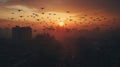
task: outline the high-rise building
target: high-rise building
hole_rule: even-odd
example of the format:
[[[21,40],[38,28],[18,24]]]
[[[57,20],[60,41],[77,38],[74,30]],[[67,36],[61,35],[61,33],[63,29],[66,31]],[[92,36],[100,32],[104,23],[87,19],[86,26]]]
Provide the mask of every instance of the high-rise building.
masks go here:
[[[15,40],[28,40],[32,39],[32,28],[28,27],[23,27],[15,26],[17,27],[13,27],[12,30],[12,38]]]

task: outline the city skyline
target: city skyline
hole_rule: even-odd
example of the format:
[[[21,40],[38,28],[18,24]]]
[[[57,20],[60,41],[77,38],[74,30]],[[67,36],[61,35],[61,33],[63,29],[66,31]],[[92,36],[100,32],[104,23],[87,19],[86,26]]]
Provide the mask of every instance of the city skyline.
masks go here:
[[[119,5],[120,7],[120,0],[0,0],[0,67],[120,67],[120,16],[119,14],[120,10]]]

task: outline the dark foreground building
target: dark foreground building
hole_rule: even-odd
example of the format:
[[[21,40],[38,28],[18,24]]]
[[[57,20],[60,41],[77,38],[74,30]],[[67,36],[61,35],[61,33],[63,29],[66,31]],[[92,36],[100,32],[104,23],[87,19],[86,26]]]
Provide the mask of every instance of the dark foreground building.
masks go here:
[[[32,28],[28,27],[23,27],[15,26],[17,27],[13,27],[12,30],[12,39],[17,40],[28,40],[32,39]]]

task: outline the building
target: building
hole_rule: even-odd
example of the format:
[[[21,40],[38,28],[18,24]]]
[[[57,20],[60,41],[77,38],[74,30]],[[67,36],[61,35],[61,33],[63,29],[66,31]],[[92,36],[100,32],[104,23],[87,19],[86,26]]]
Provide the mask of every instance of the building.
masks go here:
[[[28,40],[32,39],[32,28],[28,27],[23,27],[15,26],[17,27],[13,27],[12,30],[12,38],[15,40]]]
[[[10,39],[11,37],[11,30],[8,28],[0,28],[0,38]]]

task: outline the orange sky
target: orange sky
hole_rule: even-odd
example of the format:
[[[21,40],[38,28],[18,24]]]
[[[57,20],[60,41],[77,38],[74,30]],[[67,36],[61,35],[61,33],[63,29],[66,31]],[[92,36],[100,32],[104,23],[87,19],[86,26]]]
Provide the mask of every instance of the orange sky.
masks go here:
[[[118,22],[120,21],[120,17],[117,12],[119,12],[118,6],[119,4],[118,0],[108,0],[110,1],[104,0],[84,0],[50,0],[52,1],[46,0],[34,0],[34,2],[33,4],[33,0],[0,0],[0,20],[0,27],[12,27],[16,25],[25,26],[32,26],[32,28],[37,29],[43,28],[46,27],[55,27],[60,26],[61,22],[65,25],[62,25],[66,28],[75,28],[79,29],[83,28],[84,30],[87,26],[88,27],[102,26],[106,24],[110,26],[111,23],[111,26],[118,25],[119,23],[112,24],[112,22]]]

